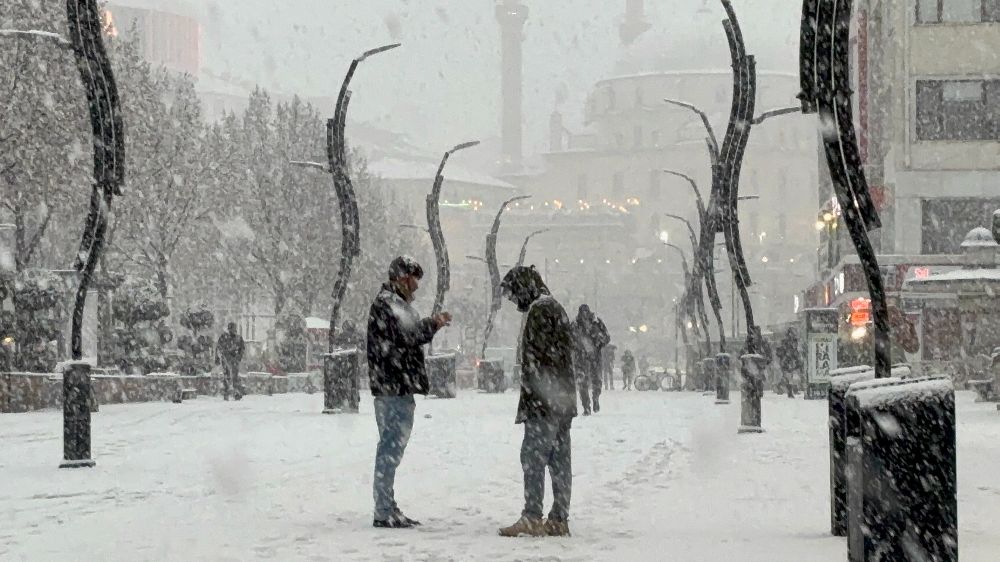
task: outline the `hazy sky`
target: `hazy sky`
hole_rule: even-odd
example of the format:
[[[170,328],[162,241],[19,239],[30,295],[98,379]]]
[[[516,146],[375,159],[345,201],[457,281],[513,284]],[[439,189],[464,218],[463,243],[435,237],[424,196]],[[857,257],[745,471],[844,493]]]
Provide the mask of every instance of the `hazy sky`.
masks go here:
[[[236,79],[260,84],[272,90],[309,96],[334,95],[350,60],[365,49],[387,42],[402,42],[404,48],[366,62],[354,82],[352,117],[405,133],[433,150],[466,138],[489,138],[498,134],[499,74],[499,33],[494,14],[495,0],[189,0],[201,14],[205,68],[216,73],[229,72]],[[611,76],[621,54],[618,26],[624,14],[625,0],[523,0],[531,11],[525,32],[525,150],[544,147],[549,113],[553,110],[558,89],[569,94],[568,113],[578,113],[584,97],[597,80]],[[801,8],[800,0],[734,0],[752,52],[777,44],[787,61],[760,61],[759,67],[794,70],[797,56],[796,34]],[[725,45],[721,22],[725,15],[718,1],[692,0],[647,1],[648,18],[655,28],[648,33],[667,38],[662,48],[698,56],[699,49],[687,45],[691,37],[713,38]],[[724,47],[692,65],[713,68],[729,66]]]

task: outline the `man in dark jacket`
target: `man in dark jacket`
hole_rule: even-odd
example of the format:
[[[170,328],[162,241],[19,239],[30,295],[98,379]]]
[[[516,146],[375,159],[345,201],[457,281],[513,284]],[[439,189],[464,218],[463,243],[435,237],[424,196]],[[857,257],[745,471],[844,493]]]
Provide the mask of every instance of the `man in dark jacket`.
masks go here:
[[[575,339],[575,352],[574,363],[577,372],[579,393],[585,416],[591,414],[591,402],[593,402],[593,412],[599,412],[600,408],[599,399],[601,392],[601,366],[600,362],[603,349],[610,341],[610,337],[603,321],[594,314],[588,305],[584,304],[579,307],[577,318],[573,324],[573,331]],[[591,391],[593,396],[591,401]]]
[[[576,389],[573,365],[573,341],[571,324],[563,308],[551,295],[534,267],[517,266],[507,273],[501,285],[504,294],[525,316],[522,338],[521,362],[522,370],[520,397],[515,423],[524,424],[525,431],[520,458],[523,470],[525,507],[519,520],[509,527],[500,529],[500,536],[569,536],[568,520],[572,484],[570,431],[573,418],[576,414]],[[543,519],[545,476],[547,466],[552,482],[553,504],[547,520]]]
[[[373,526],[380,528],[404,528],[420,525],[418,521],[407,518],[399,509],[394,498],[394,478],[413,428],[415,405],[414,394],[428,394],[429,383],[425,368],[423,346],[430,343],[436,333],[450,322],[451,316],[446,312],[427,318],[421,318],[411,304],[423,273],[421,266],[410,257],[396,257],[389,266],[389,280],[381,289],[370,309],[367,332],[367,357],[369,365],[370,388],[374,398],[374,407],[379,436],[374,469],[373,492],[375,505]]]
[[[235,400],[241,400],[244,394],[244,389],[239,377],[239,368],[245,352],[245,341],[238,333],[236,323],[230,322],[227,327],[227,332],[223,333],[218,340],[216,348],[216,365],[221,364],[223,372],[223,390],[224,400],[229,400],[230,393],[232,392]]]

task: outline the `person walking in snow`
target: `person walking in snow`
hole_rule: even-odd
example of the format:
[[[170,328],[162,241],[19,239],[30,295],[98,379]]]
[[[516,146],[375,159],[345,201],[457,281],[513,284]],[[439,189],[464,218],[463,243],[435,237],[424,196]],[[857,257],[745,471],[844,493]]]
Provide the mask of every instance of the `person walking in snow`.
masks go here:
[[[622,357],[623,386],[625,390],[632,390],[632,385],[635,377],[636,369],[636,361],[630,350],[626,350]]]
[[[516,266],[506,274],[501,284],[504,295],[525,315],[520,359],[522,370],[519,401],[515,423],[525,425],[520,457],[523,473],[525,505],[520,518],[512,525],[499,530],[500,535],[506,537],[531,536],[568,536],[570,532],[568,523],[572,484],[570,427],[576,414],[576,381],[573,367],[574,347],[572,326],[564,309],[552,296],[534,267]],[[543,518],[546,467],[550,473],[553,501],[547,520]]]
[[[585,415],[591,415],[591,406],[593,403],[593,412],[599,412],[600,408],[599,400],[601,392],[601,366],[600,362],[602,350],[610,341],[607,329],[601,319],[596,316],[586,304],[579,306],[577,318],[573,324],[573,331],[575,339],[575,355],[574,359],[578,380],[578,385],[581,401]]]
[[[602,364],[602,371],[604,382],[604,390],[614,390],[614,385],[613,377],[614,371],[614,365],[617,348],[614,344],[609,344],[604,347],[601,354]]]
[[[217,341],[215,362],[217,366],[221,364],[223,373],[223,392],[224,400],[228,401],[231,391],[235,400],[241,400],[245,392],[239,376],[239,368],[245,353],[245,340],[238,334],[236,322],[230,322],[227,327],[227,331],[222,334]]]
[[[406,517],[398,507],[394,495],[394,480],[413,427],[416,394],[427,395],[430,386],[426,372],[422,346],[430,343],[437,332],[451,322],[451,315],[445,312],[423,319],[411,305],[423,274],[422,267],[412,258],[402,256],[394,259],[389,266],[388,278],[371,305],[367,329],[367,358],[369,366],[369,378],[379,436],[376,452],[373,483],[374,511],[373,526],[377,528],[406,528],[417,526],[420,522]]]

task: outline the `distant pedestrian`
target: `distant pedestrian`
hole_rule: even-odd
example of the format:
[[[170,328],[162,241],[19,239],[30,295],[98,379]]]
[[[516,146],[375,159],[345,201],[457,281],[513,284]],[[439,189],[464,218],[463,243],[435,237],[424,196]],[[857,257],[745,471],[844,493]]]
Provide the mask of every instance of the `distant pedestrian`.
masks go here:
[[[338,346],[342,349],[360,349],[363,345],[365,340],[364,336],[357,328],[354,322],[350,320],[344,320],[340,333],[335,336],[335,340]]]
[[[551,295],[534,267],[517,266],[507,273],[501,284],[504,295],[525,314],[520,361],[522,368],[520,396],[515,423],[524,424],[524,435],[520,456],[523,473],[525,506],[521,516],[513,525],[500,529],[499,534],[506,537],[529,536],[568,536],[570,532],[568,523],[572,484],[570,432],[573,418],[577,414],[575,376],[573,366],[574,346],[572,326],[564,309]],[[543,518],[546,467],[550,473],[553,498],[553,503],[547,519]]]
[[[647,376],[649,371],[649,361],[646,356],[642,356],[638,362],[638,376]]]
[[[239,369],[245,353],[245,340],[238,334],[236,323],[230,322],[227,327],[227,331],[221,335],[217,342],[215,362],[222,367],[223,375],[223,399],[228,401],[231,393],[236,401],[241,400],[245,392],[239,374]]]
[[[617,348],[614,344],[609,344],[602,350],[602,371],[604,382],[604,390],[614,390],[614,385],[613,374]]]
[[[370,308],[367,332],[367,353],[370,387],[374,400],[375,416],[379,434],[373,480],[374,513],[373,526],[377,528],[406,528],[420,525],[419,521],[406,517],[397,506],[394,495],[395,475],[407,445],[414,422],[415,405],[414,394],[427,395],[430,386],[426,372],[422,346],[430,343],[437,332],[451,322],[451,315],[446,312],[422,319],[411,305],[423,274],[422,267],[410,257],[397,257],[390,263],[387,283],[383,285]]]
[[[788,328],[776,351],[778,365],[782,374],[782,383],[786,388],[787,395],[790,399],[795,397],[795,387],[794,378],[802,376],[804,367],[800,351],[800,345],[796,330],[793,328]]]
[[[631,350],[626,350],[622,357],[622,366],[623,386],[625,390],[632,390],[632,385],[634,381],[636,373],[636,362]]]
[[[573,325],[573,329],[575,340],[575,351],[574,364],[577,374],[580,397],[585,415],[591,415],[591,404],[595,413],[600,411],[601,378],[601,367],[600,363],[602,350],[610,341],[607,329],[603,321],[592,312],[588,305],[584,304],[579,307],[577,317]]]

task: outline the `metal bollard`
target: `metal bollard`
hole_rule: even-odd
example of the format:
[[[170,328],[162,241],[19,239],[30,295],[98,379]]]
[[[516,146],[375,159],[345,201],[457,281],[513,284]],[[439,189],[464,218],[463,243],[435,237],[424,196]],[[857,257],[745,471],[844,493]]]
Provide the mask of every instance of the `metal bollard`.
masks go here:
[[[359,353],[357,349],[347,349],[324,355],[324,414],[349,413],[358,413],[360,400],[358,378]]]
[[[716,399],[715,404],[720,405],[725,405],[730,404],[730,384],[731,362],[731,356],[726,353],[720,353],[716,355],[715,378]]]
[[[847,394],[848,436],[848,560],[855,561],[932,560],[936,562],[957,562],[958,558],[955,398],[953,384],[948,377],[918,379],[883,379],[853,385]]]
[[[59,468],[70,468],[93,467],[96,463],[91,457],[91,394],[90,365],[83,362],[69,363],[63,377],[63,411],[64,459]]]
[[[766,360],[763,356],[756,354],[746,354],[741,356],[741,422],[737,433],[763,433],[762,422],[762,409],[761,402],[763,394],[764,380],[764,372],[766,365]]]

